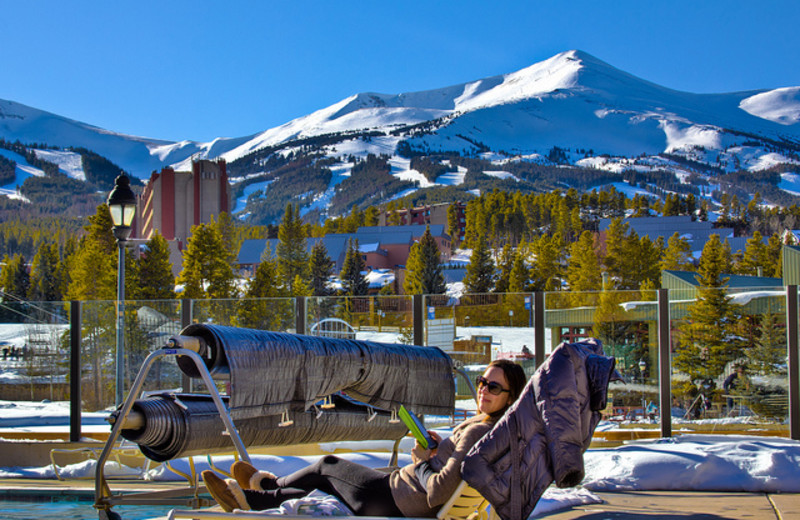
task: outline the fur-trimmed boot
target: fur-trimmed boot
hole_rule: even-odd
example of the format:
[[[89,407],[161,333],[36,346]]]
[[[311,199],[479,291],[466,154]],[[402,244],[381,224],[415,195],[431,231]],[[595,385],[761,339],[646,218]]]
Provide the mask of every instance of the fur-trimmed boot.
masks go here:
[[[202,478],[208,491],[225,512],[231,512],[235,509],[240,509],[249,511],[251,509],[249,505],[242,489],[234,479],[227,479],[224,480],[208,469],[202,472]]]
[[[253,466],[247,462],[243,461],[236,461],[231,467],[231,473],[238,484],[243,489],[265,491],[277,488],[277,477],[270,472],[266,471],[258,470]]]

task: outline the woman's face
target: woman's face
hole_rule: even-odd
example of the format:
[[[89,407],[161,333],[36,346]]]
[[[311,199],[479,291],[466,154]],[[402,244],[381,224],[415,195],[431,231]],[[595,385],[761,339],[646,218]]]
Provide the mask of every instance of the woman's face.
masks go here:
[[[478,411],[487,414],[491,414],[501,410],[511,404],[511,399],[509,391],[509,384],[502,369],[497,367],[491,366],[484,372],[483,377],[488,383],[494,383],[499,384],[503,391],[496,395],[489,391],[490,386],[495,386],[488,384],[479,384],[477,389],[478,393]]]

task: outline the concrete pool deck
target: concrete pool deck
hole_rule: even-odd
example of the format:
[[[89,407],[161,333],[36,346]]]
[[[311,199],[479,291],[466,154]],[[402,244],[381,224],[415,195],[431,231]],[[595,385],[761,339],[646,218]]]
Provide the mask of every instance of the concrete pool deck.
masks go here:
[[[600,504],[582,505],[554,512],[540,517],[555,520],[620,520],[639,519],[686,520],[800,520],[800,493],[780,494],[772,493],[647,491],[631,491],[627,492],[605,492],[595,493],[605,501]],[[0,501],[3,497],[34,496],[52,497],[57,496],[67,496],[94,499],[94,479],[64,481],[29,479],[0,479]],[[170,482],[151,482],[114,480],[110,484],[114,493],[166,490],[185,487],[185,484]]]

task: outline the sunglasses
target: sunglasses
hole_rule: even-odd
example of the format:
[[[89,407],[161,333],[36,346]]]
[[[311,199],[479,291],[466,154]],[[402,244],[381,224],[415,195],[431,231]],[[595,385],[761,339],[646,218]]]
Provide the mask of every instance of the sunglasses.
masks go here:
[[[505,389],[498,383],[489,381],[482,376],[478,376],[476,379],[476,386],[479,390],[482,387],[486,387],[489,393],[495,395],[499,395],[504,392],[510,392],[509,390]]]

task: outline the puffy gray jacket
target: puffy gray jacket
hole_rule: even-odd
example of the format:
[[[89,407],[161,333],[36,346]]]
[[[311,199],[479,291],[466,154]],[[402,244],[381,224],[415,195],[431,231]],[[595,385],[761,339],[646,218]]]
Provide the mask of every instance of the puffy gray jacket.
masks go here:
[[[606,406],[608,384],[612,378],[617,378],[614,358],[605,356],[598,340],[591,339],[576,343],[561,343],[539,368],[524,389],[520,397],[494,427],[469,452],[462,465],[462,477],[485,497],[504,520],[523,520],[529,516],[544,491],[554,480],[559,487],[571,487],[580,483],[584,476],[583,453],[589,446],[593,432],[601,417],[600,411]]]

